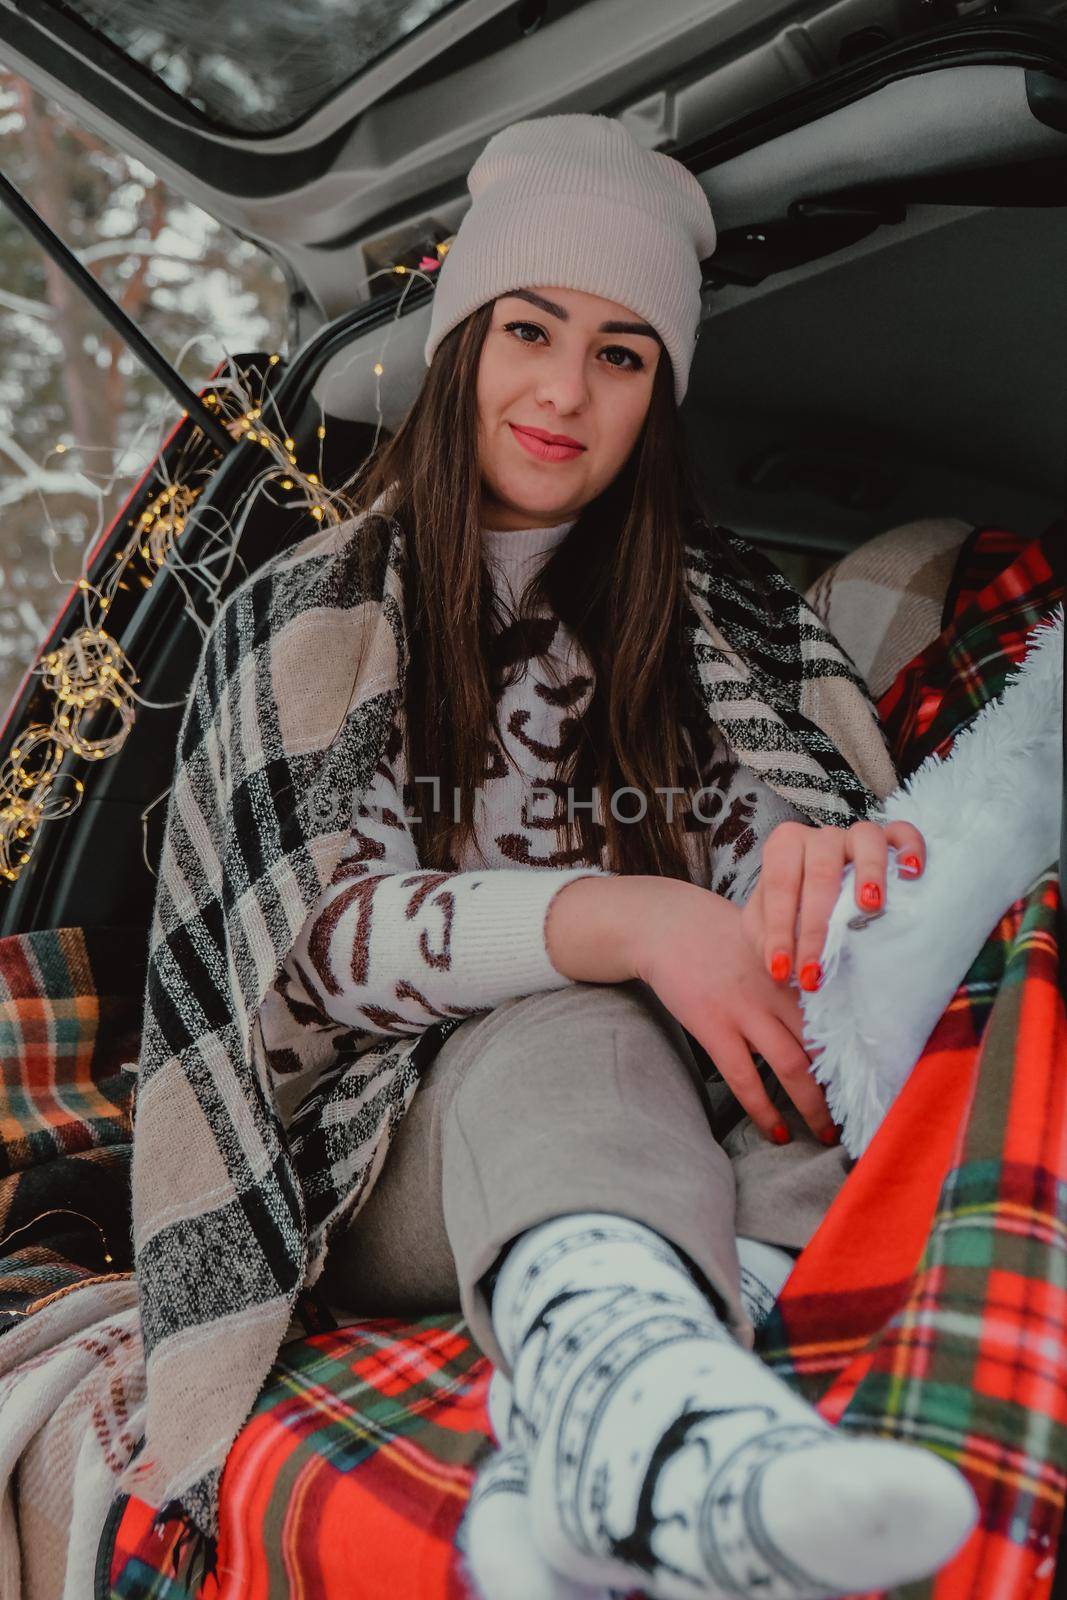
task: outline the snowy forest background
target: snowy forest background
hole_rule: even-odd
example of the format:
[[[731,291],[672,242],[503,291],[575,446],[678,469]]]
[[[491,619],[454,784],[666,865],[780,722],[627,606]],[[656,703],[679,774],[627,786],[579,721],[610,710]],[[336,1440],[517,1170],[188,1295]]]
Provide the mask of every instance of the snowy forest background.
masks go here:
[[[82,560],[130,492],[178,415],[178,407],[25,229],[0,204],[0,722],[81,569]],[[166,188],[147,167],[105,145],[13,74],[0,70],[0,169],[196,389],[206,381],[225,353],[262,349],[285,353],[286,297],[283,278],[266,254]]]

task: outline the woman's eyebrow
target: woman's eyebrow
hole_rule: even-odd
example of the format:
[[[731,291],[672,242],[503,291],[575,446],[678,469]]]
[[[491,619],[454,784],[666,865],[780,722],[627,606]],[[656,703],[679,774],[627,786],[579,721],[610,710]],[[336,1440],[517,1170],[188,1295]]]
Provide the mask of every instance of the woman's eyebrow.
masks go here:
[[[569,320],[569,314],[564,307],[541,296],[530,290],[518,289],[501,296],[500,298],[520,298],[564,321]],[[608,321],[601,324],[597,331],[605,332],[639,334],[653,338],[658,343],[663,344],[660,335],[652,326],[644,322]]]

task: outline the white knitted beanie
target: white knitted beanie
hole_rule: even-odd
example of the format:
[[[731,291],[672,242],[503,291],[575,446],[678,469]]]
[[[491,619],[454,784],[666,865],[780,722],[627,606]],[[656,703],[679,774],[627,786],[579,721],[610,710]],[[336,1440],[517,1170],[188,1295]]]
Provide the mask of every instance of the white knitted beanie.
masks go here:
[[[524,287],[555,286],[588,292],[623,304],[658,331],[671,361],[677,402],[684,398],[700,320],[701,261],[715,249],[716,232],[708,200],[696,178],[675,158],[642,148],[616,118],[575,112],[519,121],[493,135],[466,179],[473,200],[438,270],[425,357],[428,366],[441,339],[475,309],[505,292]]]

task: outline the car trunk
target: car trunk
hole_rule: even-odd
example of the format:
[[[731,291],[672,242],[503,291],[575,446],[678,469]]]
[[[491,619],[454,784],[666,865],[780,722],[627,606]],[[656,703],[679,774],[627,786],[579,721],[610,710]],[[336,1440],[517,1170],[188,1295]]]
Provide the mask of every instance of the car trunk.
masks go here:
[[[705,323],[682,419],[721,521],[793,562],[824,563],[887,527],[930,514],[1039,530],[1064,511],[1067,332],[1061,289],[1067,246],[1067,30],[1044,16],[954,21],[916,32],[920,8],[862,0],[829,6],[727,4],[684,7],[676,38],[635,5],[611,8],[626,22],[599,59],[587,33],[609,8],[594,3],[549,9],[468,3],[432,11],[421,28],[282,129],[219,128],[108,43],[99,14],[92,49],[74,8],[0,6],[0,52],[8,63],[283,262],[293,284],[293,349],[283,361],[252,351],[234,360],[279,415],[301,459],[322,447],[322,481],[338,485],[403,413],[420,381],[433,278],[395,271],[453,234],[464,209],[463,174],[492,130],[519,115],[593,105],[623,116],[637,135],[683,159],[706,187],[721,235],[706,268]],[[97,763],[66,754],[58,773],[86,785],[77,811],[42,825],[14,882],[0,887],[0,935],[64,926],[148,928],[179,725],[203,638],[166,566],[146,586],[119,592],[104,624],[135,665],[145,705],[120,752]],[[98,583],[167,478],[178,472],[198,493],[180,539],[186,563],[205,554],[212,516],[234,519],[238,553],[250,571],[309,530],[307,517],[247,491],[263,463],[255,443],[212,444],[191,397],[174,435],[89,558],[87,578]],[[11,756],[29,724],[50,722],[55,707],[38,679],[27,676],[0,734],[0,756]],[[550,77],[553,93],[516,98],[521,63],[563,58],[571,75]],[[83,621],[82,596],[72,593],[41,656]],[[236,563],[218,589],[220,602],[243,574]]]

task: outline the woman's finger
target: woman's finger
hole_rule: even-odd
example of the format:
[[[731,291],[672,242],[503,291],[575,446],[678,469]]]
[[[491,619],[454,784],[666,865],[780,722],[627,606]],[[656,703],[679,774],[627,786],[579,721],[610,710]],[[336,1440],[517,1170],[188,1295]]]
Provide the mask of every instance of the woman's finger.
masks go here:
[[[814,1136],[827,1145],[837,1143],[837,1130],[829,1110],[823,1088],[812,1075],[810,1059],[806,1051],[786,1026],[771,1013],[756,1016],[748,1029],[748,1043],[763,1056]]]
[[[813,830],[801,824],[786,822],[775,828],[765,843],[758,887],[762,915],[764,948],[764,963],[768,972],[778,983],[785,983],[794,967],[797,914],[803,878],[805,839]]]
[[[807,1046],[805,1038],[806,1022],[803,1008],[798,994],[793,986],[776,987],[771,998],[770,1007],[771,1013],[783,1024],[797,1044],[807,1052]]]
[[[927,854],[925,839],[917,827],[905,821],[897,821],[887,824],[884,830],[887,845],[894,847],[898,853],[897,866],[904,877],[918,877],[925,869]]]
[[[861,910],[871,913],[879,912],[884,906],[886,897],[886,870],[888,855],[888,846],[884,829],[872,822],[862,821],[853,825],[846,833],[846,854],[854,863],[854,879],[853,890],[855,903]]]
[[[811,832],[804,855],[803,874],[796,961],[798,978],[801,988],[810,991],[818,988],[822,980],[821,959],[829,919],[840,890],[846,851],[845,835],[842,830],[831,827]]]
[[[749,1049],[740,1035],[731,1031],[716,1030],[713,1036],[707,1033],[697,1036],[736,1098],[767,1139],[775,1143],[786,1143],[789,1137],[788,1131],[764,1086]]]

